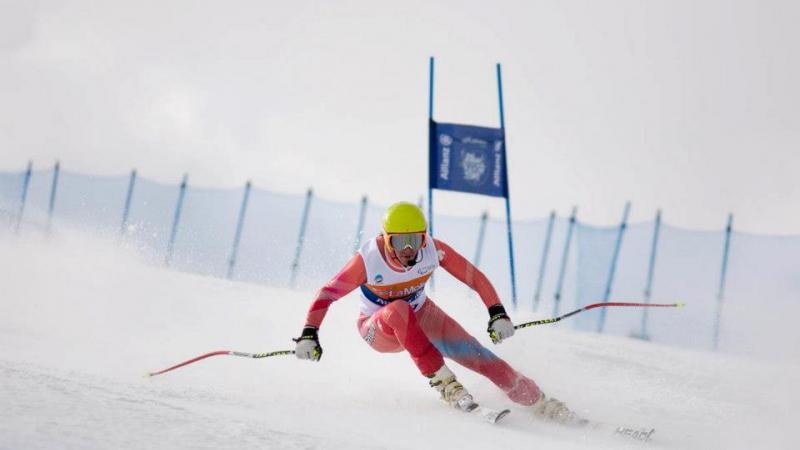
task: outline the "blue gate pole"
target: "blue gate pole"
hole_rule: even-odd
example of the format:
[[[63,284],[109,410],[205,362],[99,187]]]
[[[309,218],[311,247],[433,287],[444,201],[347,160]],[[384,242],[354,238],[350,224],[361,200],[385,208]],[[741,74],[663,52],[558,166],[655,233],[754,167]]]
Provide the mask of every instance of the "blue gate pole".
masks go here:
[[[649,259],[647,281],[644,293],[644,303],[650,303],[652,294],[652,285],[654,274],[654,270],[656,262],[656,257],[661,221],[661,210],[659,209],[656,214],[650,255]],[[648,308],[643,308],[640,334],[639,337],[643,339],[650,340],[647,332]]]
[[[129,214],[135,182],[137,175],[136,169],[133,169],[130,178],[126,198],[124,205],[123,215],[122,220],[120,227],[119,234],[120,237],[124,236]]]
[[[563,284],[568,261],[571,240],[576,222],[577,207],[573,207],[569,221],[561,262],[558,279],[554,296],[553,316],[558,316]]]
[[[475,267],[479,267],[485,235],[485,231],[488,218],[488,212],[484,211],[481,216],[480,221],[478,240],[476,246],[476,251],[473,263]]]
[[[717,298],[717,308],[714,327],[714,350],[717,350],[719,346],[719,337],[721,321],[721,317],[724,295],[727,267],[728,263],[731,237],[732,231],[733,215],[729,213],[728,218],[722,264],[719,288]]]
[[[165,265],[169,266],[172,258],[175,242],[180,220],[183,202],[188,180],[188,174],[184,174],[180,187],[171,232],[165,259]]]
[[[54,168],[49,203],[48,212],[47,231],[49,232],[51,228],[53,215],[55,206],[55,202],[57,191],[58,182],[60,170],[60,162],[56,161]]]
[[[505,196],[506,216],[508,240],[510,269],[512,294],[512,302],[515,310],[517,306],[517,296],[514,258],[513,239],[510,200],[510,192],[508,184],[509,177],[507,160],[508,158],[508,149],[506,145],[505,150],[505,157],[503,160],[503,170],[505,174]],[[504,110],[501,71],[501,65],[497,63],[496,68],[498,88],[500,123],[503,132],[505,146],[505,133]]]
[[[356,235],[354,242],[354,253],[358,251],[361,245],[361,241],[363,233],[363,229],[368,201],[368,199],[366,195],[361,198],[360,207]]]
[[[434,131],[433,110],[434,84],[434,58],[432,55],[429,60],[429,121],[429,153],[428,157],[429,165],[429,177],[428,200],[428,232],[432,238],[434,235],[433,193],[432,186],[435,174],[435,168],[430,163],[430,153],[433,149],[435,140]],[[432,291],[435,291],[435,279],[433,274],[430,278],[430,286]]]
[[[555,211],[551,211],[548,223],[542,255],[540,263],[539,271],[533,303],[533,310],[537,311],[540,300],[541,290],[546,268],[554,223],[556,214]]]
[[[295,282],[302,250],[310,207],[313,194],[313,190],[309,188],[306,195],[305,203],[296,248],[295,256],[291,268],[290,288],[295,288]]]
[[[429,62],[429,142],[429,154],[433,147],[434,138],[433,133],[434,128],[433,123],[433,112],[434,78],[434,57],[431,56]],[[429,167],[429,178],[428,201],[428,230],[431,236],[433,236],[433,195],[431,186],[432,184],[434,173],[434,167]]]
[[[20,206],[17,214],[15,228],[15,233],[19,233],[20,228],[22,219],[23,218],[24,210],[26,204],[27,194],[29,186],[32,173],[32,161],[29,161],[23,180],[22,193],[21,192]]]
[[[251,188],[251,182],[249,179],[246,183],[242,203],[240,209],[233,243],[228,265],[227,278],[230,279],[232,278],[238,252],[238,249],[241,237]]]
[[[623,218],[618,231],[617,238],[612,259],[603,300],[604,303],[609,302],[618,259],[622,241],[627,224],[630,208],[630,202],[626,202],[623,215]],[[606,313],[606,308],[601,308],[597,331],[598,333],[602,333],[604,328]]]

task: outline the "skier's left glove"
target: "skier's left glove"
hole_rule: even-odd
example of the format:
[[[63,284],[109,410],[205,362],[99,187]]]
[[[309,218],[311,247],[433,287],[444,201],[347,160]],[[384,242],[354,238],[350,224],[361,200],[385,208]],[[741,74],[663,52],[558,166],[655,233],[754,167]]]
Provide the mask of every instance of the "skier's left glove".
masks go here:
[[[306,326],[303,330],[301,336],[292,340],[296,343],[295,354],[298,359],[304,359],[314,361],[320,361],[323,352],[319,342],[317,328],[312,326]]]
[[[493,343],[498,344],[514,335],[515,330],[513,325],[504,308],[501,304],[490,306],[489,311],[490,318],[487,331]]]

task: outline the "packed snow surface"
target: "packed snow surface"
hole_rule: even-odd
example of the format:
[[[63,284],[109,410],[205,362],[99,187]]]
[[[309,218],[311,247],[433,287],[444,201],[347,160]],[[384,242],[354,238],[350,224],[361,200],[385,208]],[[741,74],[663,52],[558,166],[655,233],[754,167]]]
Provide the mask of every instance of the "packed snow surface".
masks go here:
[[[45,237],[0,235],[0,448],[6,449],[299,448],[435,448],[492,449],[523,448],[572,449],[639,448],[641,444],[536,422],[525,408],[513,404],[487,380],[453,363],[452,368],[479,401],[489,406],[512,408],[512,415],[496,427],[444,406],[405,354],[379,354],[369,349],[356,332],[357,303],[353,293],[332,306],[320,334],[325,353],[320,363],[300,361],[291,356],[254,360],[225,356],[213,357],[151,379],[142,375],[213,350],[268,351],[294,348],[290,338],[298,334],[313,294],[186,274],[160,267],[124,245],[75,234],[56,234]],[[783,362],[744,359],[725,354],[684,350],[631,339],[574,332],[567,325],[528,328],[492,350],[582,415],[608,422],[656,428],[652,449],[765,448],[800,448],[800,440],[794,430],[800,416],[800,365],[795,354]],[[487,315],[480,301],[462,290],[432,293],[434,300],[489,347],[485,330]],[[512,317],[519,322],[536,316],[519,312]],[[656,311],[660,314],[680,314],[676,311]]]

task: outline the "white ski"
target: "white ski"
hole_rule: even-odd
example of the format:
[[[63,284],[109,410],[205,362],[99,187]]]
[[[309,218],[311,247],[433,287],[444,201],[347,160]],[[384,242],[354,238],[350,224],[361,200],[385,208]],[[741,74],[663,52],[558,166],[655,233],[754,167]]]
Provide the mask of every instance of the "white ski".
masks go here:
[[[480,406],[478,406],[474,412],[480,414],[483,419],[487,422],[493,424],[497,423],[511,412],[510,409],[497,410]]]
[[[577,426],[590,430],[613,436],[629,439],[645,443],[651,440],[652,437],[655,432],[655,429],[651,427],[634,427],[622,425],[618,425],[581,419],[581,423]]]
[[[492,424],[496,424],[503,418],[510,413],[510,409],[497,410],[481,406],[476,402],[474,400],[471,395],[467,395],[458,401],[457,407],[461,410],[468,413],[477,414],[485,421]]]

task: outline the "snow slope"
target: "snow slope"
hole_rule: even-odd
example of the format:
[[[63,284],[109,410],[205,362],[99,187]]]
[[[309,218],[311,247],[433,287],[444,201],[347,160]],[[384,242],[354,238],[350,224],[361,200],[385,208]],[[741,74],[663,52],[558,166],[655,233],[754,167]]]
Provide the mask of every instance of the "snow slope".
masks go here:
[[[379,355],[361,341],[355,329],[356,303],[351,295],[334,304],[320,333],[325,355],[316,365],[285,356],[256,361],[224,356],[209,359],[152,379],[141,375],[212,350],[229,349],[253,352],[293,348],[290,338],[298,333],[313,292],[296,292],[187,274],[156,267],[133,250],[99,238],[70,233],[47,238],[0,236],[0,449],[101,448],[535,448],[562,449],[637,448],[635,443],[563,429],[532,420],[524,408],[512,405],[490,382],[453,364],[465,385],[486,405],[511,406],[513,413],[504,424],[494,427],[443,406],[405,354]],[[650,448],[800,448],[800,441],[792,429],[800,418],[800,365],[739,359],[728,355],[684,350],[627,339],[574,332],[562,327],[528,329],[493,350],[586,417],[658,428]],[[436,301],[488,345],[485,329],[486,314],[477,298],[465,296],[463,290],[434,293]],[[517,313],[517,321],[531,318]]]

